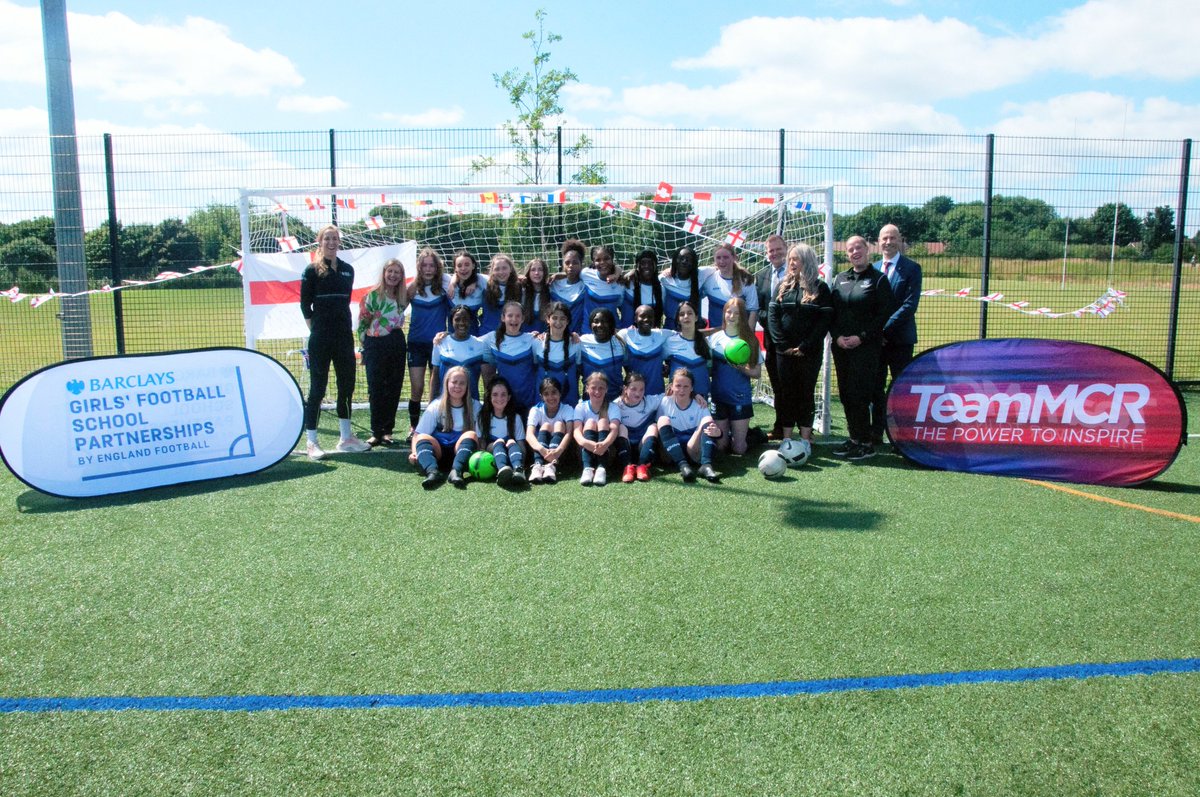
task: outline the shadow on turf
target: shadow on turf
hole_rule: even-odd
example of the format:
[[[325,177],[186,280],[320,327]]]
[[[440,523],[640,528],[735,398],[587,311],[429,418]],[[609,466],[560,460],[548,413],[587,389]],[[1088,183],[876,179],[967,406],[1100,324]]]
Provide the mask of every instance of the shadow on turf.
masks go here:
[[[323,464],[310,462],[305,458],[288,457],[276,465],[256,473],[154,488],[132,492],[85,498],[66,498],[49,495],[30,489],[17,497],[17,510],[24,513],[41,514],[78,511],[86,509],[116,507],[216,493],[231,489],[261,485],[320,475],[329,469]]]

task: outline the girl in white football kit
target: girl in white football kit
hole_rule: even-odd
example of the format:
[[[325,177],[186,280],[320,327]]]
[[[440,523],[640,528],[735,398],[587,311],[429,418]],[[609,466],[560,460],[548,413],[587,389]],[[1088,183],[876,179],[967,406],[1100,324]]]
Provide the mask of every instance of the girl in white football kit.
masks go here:
[[[534,460],[529,479],[531,483],[538,484],[543,483],[552,484],[557,481],[557,466],[570,445],[575,416],[573,407],[564,401],[561,384],[553,377],[547,377],[542,380],[540,387],[541,402],[530,411],[527,424],[526,439]]]
[[[518,412],[511,387],[503,375],[496,375],[488,384],[481,413],[480,426],[483,432],[485,447],[493,456],[497,470],[496,479],[499,486],[519,488],[525,485],[523,440],[525,435],[522,420]]]
[[[466,485],[462,475],[466,469],[470,457],[478,448],[480,433],[478,422],[481,404],[469,397],[467,369],[456,366],[448,370],[444,377],[441,397],[429,403],[414,431],[409,461],[419,467],[424,473],[423,488],[433,489],[446,477],[456,487],[462,488]],[[444,476],[440,469],[449,465],[449,476]]]
[[[640,372],[631,370],[625,375],[623,395],[614,403],[620,408],[622,421],[621,435],[628,441],[632,462],[623,469],[622,482],[649,481],[658,436],[657,423],[662,394],[646,395],[646,379]]]
[[[699,463],[699,475],[712,483],[719,479],[711,464],[717,441],[723,433],[693,390],[694,382],[690,373],[683,368],[673,372],[668,395],[661,398],[658,431],[662,446],[677,465],[684,480],[694,481],[697,471],[693,469],[693,463]]]
[[[602,486],[607,482],[606,460],[620,472],[629,462],[628,442],[620,436],[621,420],[620,407],[608,399],[609,381],[603,372],[597,371],[590,374],[585,381],[586,398],[580,402],[575,411],[574,432],[575,442],[580,446],[583,469],[579,484]]]

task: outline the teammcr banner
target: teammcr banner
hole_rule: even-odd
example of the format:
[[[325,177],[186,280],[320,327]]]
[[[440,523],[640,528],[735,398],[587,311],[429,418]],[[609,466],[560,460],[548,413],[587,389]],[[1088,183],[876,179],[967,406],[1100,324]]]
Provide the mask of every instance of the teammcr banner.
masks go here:
[[[303,273],[312,260],[309,252],[281,252],[268,254],[250,254],[243,258],[244,304],[246,333],[249,340],[291,338],[306,338],[309,332],[300,310],[300,286]],[[384,263],[391,259],[399,259],[404,265],[407,279],[415,275],[416,245],[412,240],[401,243],[365,248],[340,250],[339,257],[354,268],[355,276],[351,306],[353,323],[357,324],[358,304],[361,298],[380,281]]]
[[[299,387],[289,372],[274,359],[247,349],[217,348],[162,354],[95,358],[61,363],[30,374],[6,393],[0,406],[0,455],[15,476],[38,490],[58,496],[87,497],[255,472],[276,464],[293,450],[302,430],[302,403]]]
[[[937,469],[1107,485],[1132,485],[1154,478],[1170,466],[1185,441],[1185,407],[1180,393],[1160,370],[1139,358],[1110,348],[1069,341],[1030,339],[995,339],[955,343],[927,351],[912,361],[894,382],[888,396],[888,434],[898,451],[909,460]]]

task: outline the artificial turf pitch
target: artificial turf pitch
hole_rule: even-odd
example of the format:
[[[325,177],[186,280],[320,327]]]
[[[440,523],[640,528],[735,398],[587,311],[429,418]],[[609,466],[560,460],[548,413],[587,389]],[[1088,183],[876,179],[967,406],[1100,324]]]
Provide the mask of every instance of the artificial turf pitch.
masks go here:
[[[571,481],[511,494],[490,483],[425,492],[401,453],[345,454],[317,464],[296,457],[255,476],[84,501],[47,498],[5,474],[0,484],[0,697],[416,695],[732,685],[1191,658],[1200,654],[1200,523],[1092,501],[1018,480],[925,471],[888,454],[858,465],[818,452],[813,463],[779,481],[762,480],[750,459],[722,459],[723,484],[683,484],[675,474],[644,484],[583,488]],[[1200,679],[1194,672],[749,698],[501,707],[0,713],[0,794],[296,793],[783,794],[1195,794],[1200,784]],[[1138,489],[1080,488],[1086,492],[1189,516],[1200,515],[1200,461],[1193,446],[1157,481]],[[1193,432],[1200,403],[1189,395]]]

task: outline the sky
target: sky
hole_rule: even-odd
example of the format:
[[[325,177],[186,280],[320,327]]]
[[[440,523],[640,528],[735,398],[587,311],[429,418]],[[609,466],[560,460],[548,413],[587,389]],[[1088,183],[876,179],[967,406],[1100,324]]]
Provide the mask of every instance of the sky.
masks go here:
[[[1194,39],[1200,28],[1200,4],[1192,0],[1130,0],[970,2],[955,0],[814,0],[810,2],[691,0],[685,3],[581,2],[308,2],[67,0],[78,133],[178,131],[251,131],[436,127],[491,128],[513,115],[503,92],[494,85],[492,74],[527,64],[531,50],[520,34],[533,27],[536,8],[547,10],[547,29],[564,37],[551,48],[553,65],[573,69],[580,79],[563,93],[564,124],[586,126],[826,130],[1170,139],[1200,136],[1200,60]],[[39,7],[30,1],[0,0],[0,47],[8,67],[0,75],[0,136],[42,136],[48,129]]]

